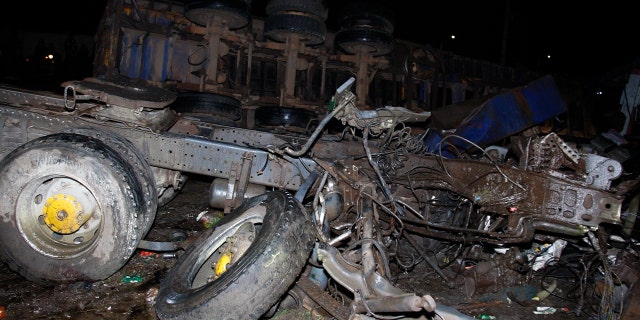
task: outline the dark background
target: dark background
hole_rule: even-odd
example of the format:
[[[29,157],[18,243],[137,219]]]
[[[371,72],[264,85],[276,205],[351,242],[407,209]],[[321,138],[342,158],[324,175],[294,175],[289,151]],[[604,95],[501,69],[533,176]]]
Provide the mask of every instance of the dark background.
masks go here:
[[[395,14],[394,37],[447,50],[461,55],[504,64],[508,66],[523,66],[538,71],[559,73],[581,78],[601,75],[614,68],[628,68],[635,67],[634,59],[638,58],[638,28],[637,15],[630,2],[616,1],[599,2],[525,1],[498,0],[494,1],[437,1],[382,0],[378,2]],[[69,0],[64,2],[48,1],[27,1],[13,2],[14,9],[3,10],[2,28],[58,33],[94,34],[107,1],[103,0]],[[327,23],[330,30],[337,30],[339,12],[349,0],[328,0],[330,14]],[[255,16],[264,16],[263,8],[267,0],[254,0],[251,5]],[[450,34],[455,34],[455,41],[450,38]]]
[[[545,0],[531,1],[498,0],[492,1],[455,1],[359,0],[359,2],[375,2],[385,7],[395,20],[394,38],[400,39],[452,52],[461,56],[492,62],[541,74],[552,74],[560,81],[573,114],[583,116],[596,126],[596,131],[605,131],[611,128],[621,129],[620,99],[632,70],[640,68],[638,46],[638,24],[635,11],[628,2],[619,1],[571,3]],[[0,78],[0,82],[59,92],[63,81],[82,79],[92,75],[92,53],[93,38],[108,0],[69,0],[64,2],[42,1],[28,1],[12,2],[13,9],[0,10]],[[73,38],[79,48],[76,54],[57,63],[55,72],[26,60],[34,55],[37,38],[33,35],[40,37],[57,36],[55,43],[67,42],[66,37]],[[330,31],[337,31],[340,26],[341,9],[354,0],[327,0],[329,11],[327,26]],[[252,11],[255,16],[264,17],[264,7],[268,0],[252,0]],[[66,53],[66,47],[58,45],[57,54]],[[572,122],[583,122],[581,118]]]

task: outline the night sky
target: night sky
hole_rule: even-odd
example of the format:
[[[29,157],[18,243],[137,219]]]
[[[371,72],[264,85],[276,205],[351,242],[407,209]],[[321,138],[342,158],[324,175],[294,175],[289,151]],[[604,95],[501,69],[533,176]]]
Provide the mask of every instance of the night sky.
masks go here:
[[[506,0],[484,1],[441,1],[435,2],[400,0],[379,0],[395,14],[394,37],[447,50],[465,56],[500,63],[506,21],[507,38],[506,61],[507,66],[524,66],[531,69],[544,68],[553,72],[583,77],[597,75],[611,69],[629,66],[639,56],[637,15],[628,2],[618,1],[597,2],[592,4],[586,2],[572,3],[545,0],[533,1],[512,1]],[[107,0],[69,0],[64,2],[50,1],[25,1],[13,2],[17,7],[11,10],[2,10],[2,28],[19,28],[32,31],[70,33],[93,35],[102,15]],[[330,15],[327,23],[330,31],[337,29],[338,15],[346,0],[329,0]],[[255,15],[262,15],[266,0],[253,0],[252,7]],[[509,19],[504,19],[509,6]],[[547,54],[551,54],[551,60],[546,59]],[[456,36],[455,40],[450,39],[451,34]]]

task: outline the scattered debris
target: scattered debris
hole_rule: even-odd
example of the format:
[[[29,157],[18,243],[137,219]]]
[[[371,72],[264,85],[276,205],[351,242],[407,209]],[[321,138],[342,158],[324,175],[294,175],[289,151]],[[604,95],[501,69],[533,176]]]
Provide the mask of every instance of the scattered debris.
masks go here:
[[[557,281],[555,278],[550,285],[542,290],[538,292],[536,296],[532,298],[532,300],[539,301],[541,301],[545,299],[556,289],[557,285]]]
[[[557,311],[556,308],[552,307],[536,307],[536,308],[533,312],[533,313],[538,315],[547,314],[553,314]]]
[[[123,275],[122,281],[125,283],[138,283],[142,282],[142,277],[140,276],[135,275],[133,276],[129,275],[125,275],[124,277]]]

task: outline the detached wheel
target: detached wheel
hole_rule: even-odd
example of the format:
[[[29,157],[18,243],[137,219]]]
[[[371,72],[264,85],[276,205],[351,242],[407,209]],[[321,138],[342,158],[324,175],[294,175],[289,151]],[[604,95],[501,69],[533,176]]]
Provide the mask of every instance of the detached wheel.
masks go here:
[[[116,150],[100,140],[87,136],[69,133],[62,133],[35,139],[14,150],[0,162],[0,187],[5,195],[0,203],[0,248],[2,260],[13,270],[34,282],[54,282],[93,281],[105,279],[119,270],[131,257],[144,233],[138,225],[138,220],[147,206],[144,202],[144,189],[137,177],[136,169]]]
[[[209,229],[190,246],[171,269],[160,287],[156,302],[157,316],[162,319],[201,319],[213,317],[217,319],[257,319],[269,310],[287,290],[301,272],[311,251],[315,239],[310,221],[302,206],[287,192],[273,191],[249,199],[222,219],[214,228]]]

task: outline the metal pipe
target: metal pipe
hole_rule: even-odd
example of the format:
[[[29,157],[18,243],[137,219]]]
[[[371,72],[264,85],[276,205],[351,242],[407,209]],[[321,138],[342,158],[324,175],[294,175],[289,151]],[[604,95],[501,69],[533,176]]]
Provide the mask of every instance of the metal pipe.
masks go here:
[[[284,148],[284,152],[292,156],[300,156],[307,152],[308,150],[315,141],[318,136],[319,136],[323,129],[326,125],[334,116],[336,114],[345,106],[341,104],[334,108],[334,110],[323,119],[318,126],[309,139],[305,144],[300,150],[296,151],[288,147]]]
[[[373,205],[371,200],[367,197],[361,197],[362,205],[361,215],[362,231],[362,239],[373,239],[374,235],[373,228],[374,228]],[[376,265],[374,257],[374,253],[372,249],[372,245],[370,241],[363,241],[361,247],[361,251],[363,271],[363,275],[365,279],[368,279],[370,275],[374,273],[376,268]]]

